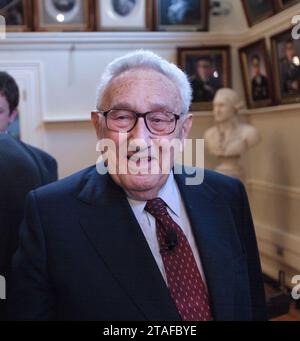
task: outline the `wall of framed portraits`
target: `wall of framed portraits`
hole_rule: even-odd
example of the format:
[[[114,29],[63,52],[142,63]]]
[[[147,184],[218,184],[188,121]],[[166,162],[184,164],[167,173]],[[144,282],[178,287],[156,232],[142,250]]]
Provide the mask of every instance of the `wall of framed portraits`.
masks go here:
[[[153,31],[179,31],[183,29],[190,31],[207,31],[208,27],[208,20],[209,0],[191,0],[187,1],[183,0],[178,1],[168,0],[66,0],[2,0],[0,3],[0,14],[6,18],[8,31],[54,31],[58,32],[71,31]]]
[[[278,270],[285,270],[288,276],[300,272],[300,232],[298,228],[300,217],[300,179],[299,174],[300,160],[298,156],[300,117],[300,98],[294,89],[297,85],[293,78],[280,78],[280,70],[288,69],[289,64],[284,62],[285,55],[293,48],[300,57],[299,47],[286,44],[286,33],[290,32],[292,15],[300,12],[300,5],[297,4],[250,26],[242,1],[228,0],[231,10],[228,16],[211,16],[205,21],[184,23],[190,27],[183,32],[176,18],[164,18],[156,7],[150,9],[148,1],[140,2],[140,6],[119,8],[117,2],[111,2],[111,7],[105,7],[106,0],[98,1],[93,13],[88,8],[79,6],[77,1],[53,2],[51,7],[36,6],[34,2],[30,12],[30,5],[20,8],[21,13],[37,13],[34,19],[11,19],[11,29],[18,32],[8,32],[6,40],[0,40],[0,70],[6,70],[15,76],[21,89],[21,135],[22,139],[46,150],[55,156],[59,163],[61,178],[95,162],[98,157],[96,150],[96,138],[89,120],[91,110],[95,109],[95,96],[97,84],[104,67],[114,58],[132,50],[141,48],[150,49],[184,68],[193,80],[194,67],[211,69],[217,80],[213,85],[214,90],[224,86],[232,86],[247,104],[241,115],[241,119],[254,125],[262,135],[262,142],[250,151],[244,161],[247,169],[247,186],[253,212],[264,272],[276,279]],[[213,123],[210,103],[212,94],[206,93],[205,98],[193,102],[194,123],[191,138],[200,138]],[[267,85],[260,91],[256,92],[252,85],[253,72],[259,68],[267,80]],[[205,166],[212,169],[216,166],[217,160],[206,152]],[[30,20],[38,32],[19,32],[30,30]],[[94,23],[94,29],[102,32],[90,32],[90,23]],[[153,24],[161,30],[153,32]],[[139,21],[130,20],[138,15]],[[197,14],[201,18],[201,7]],[[118,17],[112,13],[119,12]],[[63,14],[64,18],[56,16]]]

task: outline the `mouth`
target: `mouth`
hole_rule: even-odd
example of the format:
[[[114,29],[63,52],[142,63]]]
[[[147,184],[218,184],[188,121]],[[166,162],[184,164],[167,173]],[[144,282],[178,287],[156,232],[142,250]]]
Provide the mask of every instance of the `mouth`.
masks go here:
[[[154,158],[150,156],[141,156],[134,154],[133,155],[129,155],[127,156],[127,160],[130,162],[136,163],[137,165],[145,163],[149,163],[153,161],[156,158]]]

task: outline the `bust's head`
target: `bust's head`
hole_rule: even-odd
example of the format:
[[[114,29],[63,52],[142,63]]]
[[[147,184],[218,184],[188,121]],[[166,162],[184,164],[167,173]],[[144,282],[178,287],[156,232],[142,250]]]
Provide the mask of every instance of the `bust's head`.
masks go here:
[[[223,88],[218,90],[214,98],[213,103],[213,112],[215,119],[216,123],[221,123],[232,119],[238,114],[239,110],[243,107],[243,103],[240,99],[236,91],[232,89],[228,88]]]

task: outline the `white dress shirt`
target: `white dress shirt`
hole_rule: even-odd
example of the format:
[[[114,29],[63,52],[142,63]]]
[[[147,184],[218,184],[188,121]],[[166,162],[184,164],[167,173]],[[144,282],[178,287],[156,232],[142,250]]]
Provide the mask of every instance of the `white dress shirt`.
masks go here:
[[[168,178],[167,182],[165,184],[160,190],[158,195],[168,206],[167,208],[168,212],[172,218],[180,227],[184,233],[188,241],[191,248],[204,283],[206,284],[205,277],[199,254],[187,213],[173,174],[172,172]],[[139,224],[148,243],[152,253],[166,283],[167,283],[167,279],[162,258],[160,252],[156,232],[156,225],[155,218],[150,213],[145,210],[146,201],[138,201],[128,197],[128,200],[131,207]]]

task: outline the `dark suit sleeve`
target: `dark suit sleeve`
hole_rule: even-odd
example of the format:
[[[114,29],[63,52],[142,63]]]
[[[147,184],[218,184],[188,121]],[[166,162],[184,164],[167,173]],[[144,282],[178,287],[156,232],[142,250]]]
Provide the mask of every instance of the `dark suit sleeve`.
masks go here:
[[[39,217],[37,201],[34,192],[31,192],[27,198],[25,214],[25,218],[21,226],[19,247],[13,259],[12,272],[9,282],[8,299],[8,312],[10,320],[51,320],[55,319],[54,306],[54,296],[47,271],[47,257],[44,233],[40,218]]]
[[[7,200],[6,193],[3,189],[4,185],[1,180],[4,179],[4,175],[0,166],[0,189],[1,187],[0,194],[0,276],[3,276],[6,280],[8,267],[6,263],[6,250],[9,243],[9,231],[6,227],[6,223],[8,220],[9,213],[7,207]],[[0,321],[6,320],[6,300],[0,300]]]
[[[246,253],[248,265],[248,270],[250,285],[250,289],[252,308],[252,316],[253,320],[267,320],[266,303],[261,268],[259,255],[256,238],[253,222],[248,199],[244,185],[240,182],[239,182],[241,197],[243,206],[242,215],[242,228],[240,237]]]
[[[32,146],[27,145],[23,144],[32,156],[40,170],[42,184],[44,185],[57,181],[58,177],[58,169],[56,160],[50,155],[47,153],[39,149]]]
[[[43,151],[40,155],[41,159],[43,159],[45,167],[45,172],[47,175],[44,180],[45,185],[46,184],[57,181],[58,177],[58,172],[57,163],[55,159],[51,156],[48,154],[44,152]]]

